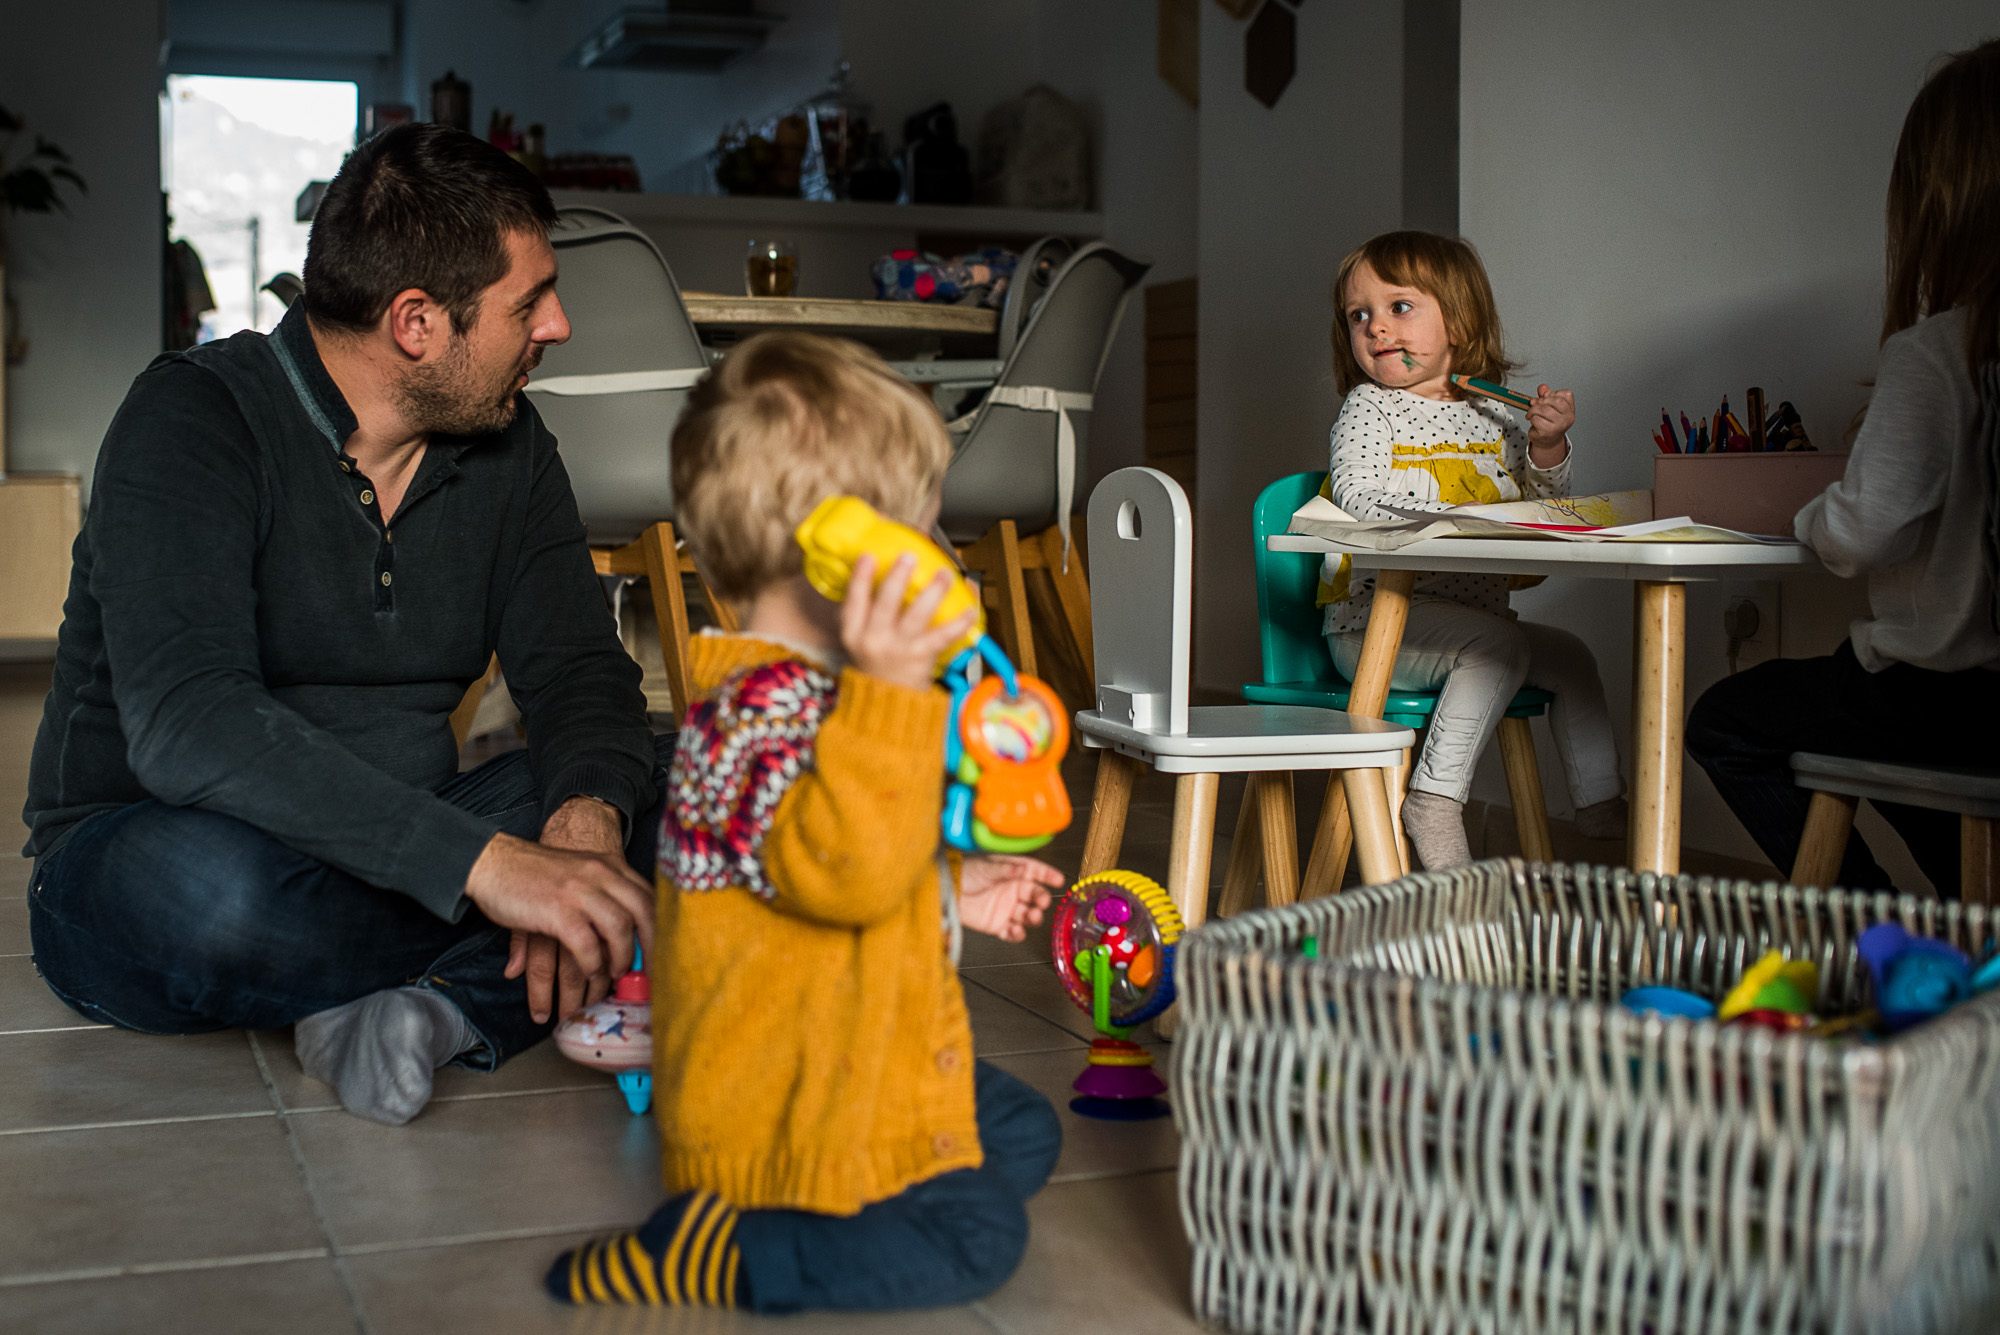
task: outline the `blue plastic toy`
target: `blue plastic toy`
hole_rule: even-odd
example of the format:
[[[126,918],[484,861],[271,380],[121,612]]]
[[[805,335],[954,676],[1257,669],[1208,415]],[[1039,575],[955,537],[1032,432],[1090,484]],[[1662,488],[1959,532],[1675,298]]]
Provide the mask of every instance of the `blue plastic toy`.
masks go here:
[[[1973,980],[1969,960],[1962,952],[1945,942],[1911,934],[1899,924],[1889,922],[1870,927],[1857,939],[1857,949],[1869,969],[1878,1011],[1885,1028],[1895,1033],[1939,1014],[1973,994]]]

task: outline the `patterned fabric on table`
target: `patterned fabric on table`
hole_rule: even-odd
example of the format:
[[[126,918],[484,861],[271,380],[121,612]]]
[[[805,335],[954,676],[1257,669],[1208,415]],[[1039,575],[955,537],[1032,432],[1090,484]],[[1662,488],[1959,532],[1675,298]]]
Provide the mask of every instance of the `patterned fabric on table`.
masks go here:
[[[659,840],[658,872],[682,891],[706,891],[740,884],[765,901],[776,895],[762,867],[762,847],[784,793],[813,766],[817,731],[838,697],[837,679],[798,660],[780,660],[734,674],[712,695],[691,706],[678,737]]]
[[[949,259],[911,249],[896,250],[874,262],[873,271],[878,299],[983,306],[993,308],[1001,307],[1019,255],[1004,249],[989,247]]]

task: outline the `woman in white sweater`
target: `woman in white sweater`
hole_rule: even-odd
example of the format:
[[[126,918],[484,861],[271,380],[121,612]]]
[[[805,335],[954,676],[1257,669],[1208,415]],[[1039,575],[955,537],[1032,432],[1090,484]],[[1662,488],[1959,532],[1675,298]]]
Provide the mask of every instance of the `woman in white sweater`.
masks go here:
[[[1796,533],[1835,575],[1868,579],[1870,615],[1852,624],[1850,639],[1827,658],[1773,661],[1723,680],[1702,696],[1689,719],[1686,745],[1761,847],[1781,869],[1791,867],[1801,838],[1810,795],[1792,782],[1788,757],[1799,750],[1853,758],[2000,769],[2000,603],[1996,603],[1995,456],[2000,447],[2000,41],[1956,55],[1925,84],[1906,117],[1892,171],[1887,210],[1888,280],[1884,336],[1873,397],[1842,480],[1798,512]],[[1955,897],[1959,883],[1958,817],[1947,813],[1878,803],[1940,893]],[[1890,882],[1859,835],[1851,836],[1838,882],[1852,889],[1890,888]]]

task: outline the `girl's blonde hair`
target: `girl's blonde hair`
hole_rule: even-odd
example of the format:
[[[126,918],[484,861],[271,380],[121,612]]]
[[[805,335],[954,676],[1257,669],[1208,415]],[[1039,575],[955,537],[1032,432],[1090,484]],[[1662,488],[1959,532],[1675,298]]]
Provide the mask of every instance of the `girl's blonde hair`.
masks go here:
[[[1420,291],[1438,301],[1451,347],[1453,372],[1500,383],[1515,364],[1505,358],[1502,329],[1486,271],[1474,246],[1462,239],[1421,231],[1395,231],[1376,236],[1349,253],[1341,264],[1332,290],[1338,314],[1331,333],[1334,367],[1338,388],[1343,396],[1369,379],[1353,355],[1346,315],[1348,283],[1355,270],[1365,262],[1384,282]]]
[[[1887,281],[1883,340],[1933,313],[1964,306],[1969,360],[1974,370],[2000,353],[2000,41],[1990,41],[1950,57],[1924,84],[1906,115],[1893,163],[1887,201]]]
[[[747,339],[696,385],[671,440],[671,470],[677,521],[704,577],[718,596],[733,603],[747,602],[772,583],[802,572],[804,559],[793,532],[819,502],[831,495],[856,495],[890,518],[916,524],[940,483],[951,453],[940,414],[925,394],[900,378],[874,353],[849,341],[779,330]]]

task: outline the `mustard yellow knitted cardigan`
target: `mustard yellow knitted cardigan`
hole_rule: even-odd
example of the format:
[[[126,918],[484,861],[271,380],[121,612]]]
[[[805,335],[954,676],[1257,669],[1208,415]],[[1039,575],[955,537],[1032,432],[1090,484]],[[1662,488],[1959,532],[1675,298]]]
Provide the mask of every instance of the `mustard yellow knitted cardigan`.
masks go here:
[[[782,797],[763,847],[763,869],[775,895],[767,902],[743,887],[690,891],[659,876],[657,937],[651,959],[655,1055],[654,1103],[662,1142],[662,1176],[667,1192],[710,1189],[740,1209],[788,1208],[846,1216],[930,1177],[983,1162],[975,1121],[971,1032],[960,984],[946,954],[937,866],[948,699],[940,689],[912,690],[849,669],[840,674],[838,700],[819,726],[814,764]],[[799,655],[750,637],[706,635],[690,646],[692,687],[708,693],[737,671]]]

